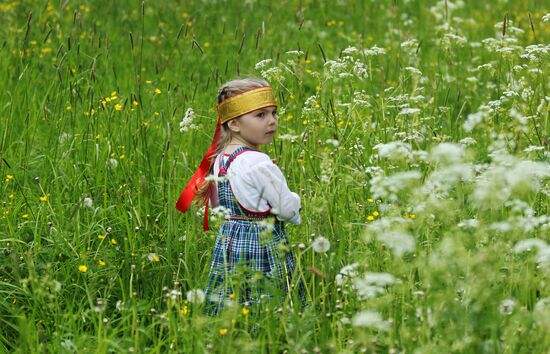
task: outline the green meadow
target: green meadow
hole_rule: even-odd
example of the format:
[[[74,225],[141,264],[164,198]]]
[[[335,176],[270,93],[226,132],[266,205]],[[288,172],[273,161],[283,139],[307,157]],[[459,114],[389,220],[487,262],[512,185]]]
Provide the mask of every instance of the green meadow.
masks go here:
[[[36,353],[548,353],[550,346],[550,5],[542,1],[420,1],[416,0],[314,1],[94,1],[0,0],[0,346],[0,352]],[[203,208],[193,207],[184,215],[174,208],[177,199],[211,142],[217,118],[215,106],[218,87],[228,80],[250,76],[265,78],[273,87],[279,107],[279,127],[272,143],[260,148],[278,162],[291,190],[301,195],[301,225],[285,225],[297,263],[297,275],[306,284],[307,307],[298,308],[294,292],[281,307],[266,306],[257,317],[237,301],[217,317],[203,316],[204,303],[198,294],[205,289],[220,218],[213,214],[209,232],[202,229]]]

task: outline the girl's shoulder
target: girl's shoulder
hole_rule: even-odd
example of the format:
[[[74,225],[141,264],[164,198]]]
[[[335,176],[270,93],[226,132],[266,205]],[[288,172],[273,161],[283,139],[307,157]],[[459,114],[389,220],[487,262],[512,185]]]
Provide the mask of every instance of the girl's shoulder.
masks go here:
[[[244,150],[243,153],[239,154],[235,159],[235,161],[239,160],[243,162],[243,161],[250,162],[256,162],[258,163],[267,161],[271,161],[271,158],[265,153],[260,151],[252,150]]]
[[[268,154],[260,151],[250,150],[246,150],[245,152],[240,154],[233,160],[232,164],[236,164],[240,167],[251,167],[259,165],[257,164],[270,163],[275,163],[275,160],[271,158]]]

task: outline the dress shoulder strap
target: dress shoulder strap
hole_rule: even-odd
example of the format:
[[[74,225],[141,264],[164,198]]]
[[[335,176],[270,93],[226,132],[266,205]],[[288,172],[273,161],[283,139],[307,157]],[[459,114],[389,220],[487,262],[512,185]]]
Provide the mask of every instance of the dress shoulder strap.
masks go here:
[[[225,174],[229,168],[229,167],[235,158],[241,154],[248,151],[257,151],[246,146],[242,146],[238,148],[235,151],[229,155],[228,159],[224,163],[222,158],[220,158],[220,167],[219,165],[220,174]]]

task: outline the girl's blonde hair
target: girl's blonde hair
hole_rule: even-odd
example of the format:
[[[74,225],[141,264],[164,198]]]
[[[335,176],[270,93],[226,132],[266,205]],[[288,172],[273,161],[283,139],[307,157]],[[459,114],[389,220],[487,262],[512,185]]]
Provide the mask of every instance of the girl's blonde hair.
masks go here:
[[[218,91],[217,99],[217,103],[221,103],[224,100],[245,91],[258,87],[265,86],[269,86],[268,82],[262,79],[254,77],[248,77],[250,78],[237,79],[229,81],[221,85]],[[232,138],[231,131],[228,126],[228,122],[221,125],[219,141],[215,152],[210,157],[211,161],[208,175],[213,174],[213,163],[216,158],[230,142]],[[209,191],[213,186],[214,181],[204,181],[196,193],[194,200],[197,206],[205,205],[209,195]],[[232,119],[238,119],[238,117]]]

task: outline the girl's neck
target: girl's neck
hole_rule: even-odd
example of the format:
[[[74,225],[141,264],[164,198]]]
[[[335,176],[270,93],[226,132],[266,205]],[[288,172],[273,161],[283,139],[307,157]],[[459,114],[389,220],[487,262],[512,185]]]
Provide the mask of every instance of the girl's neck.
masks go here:
[[[250,146],[244,143],[238,142],[232,142],[229,144],[227,144],[223,150],[223,153],[227,154],[231,154],[232,153],[239,148],[244,146],[254,150],[258,151],[258,148],[256,147]]]

